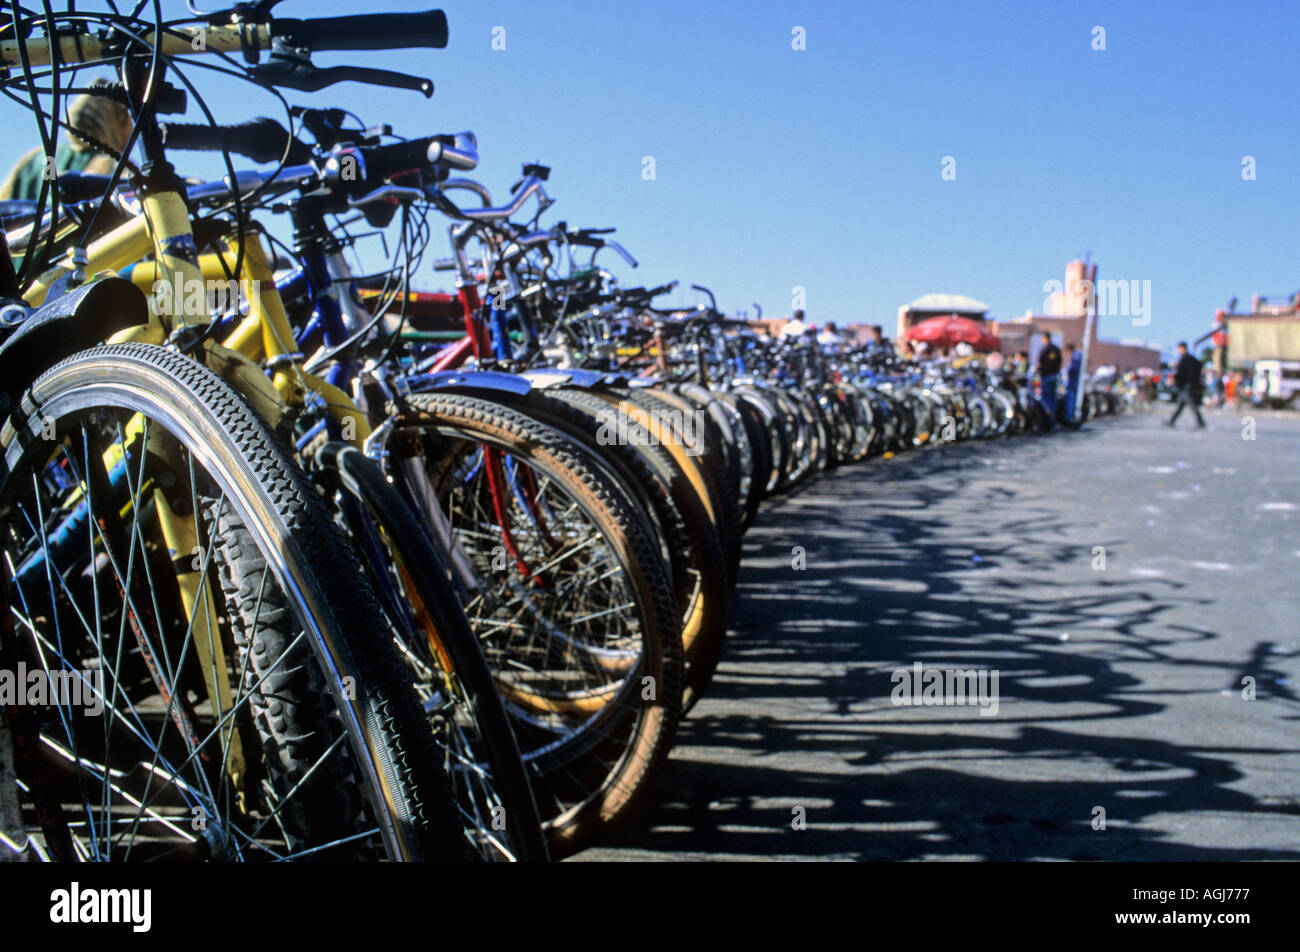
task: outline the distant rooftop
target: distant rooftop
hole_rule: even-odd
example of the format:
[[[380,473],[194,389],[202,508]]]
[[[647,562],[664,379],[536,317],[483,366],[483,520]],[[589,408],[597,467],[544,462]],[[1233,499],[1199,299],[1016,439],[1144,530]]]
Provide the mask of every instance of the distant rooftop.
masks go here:
[[[933,293],[924,295],[907,305],[907,309],[916,312],[953,313],[986,313],[989,309],[988,305],[966,296],[958,294],[949,294]]]

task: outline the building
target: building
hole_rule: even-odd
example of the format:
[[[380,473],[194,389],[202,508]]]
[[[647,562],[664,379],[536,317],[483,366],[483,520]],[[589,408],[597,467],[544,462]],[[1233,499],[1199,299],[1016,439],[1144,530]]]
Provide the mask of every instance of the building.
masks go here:
[[[1059,338],[1060,343],[1082,346],[1085,334],[1087,312],[1097,286],[1097,265],[1075,260],[1067,264],[1062,291],[1051,294],[1047,302],[1049,314],[1039,314],[1029,311],[1022,317],[990,322],[990,330],[1000,338],[1002,354],[1012,354],[1022,351],[1032,354],[1036,352],[1035,337],[1045,330]],[[1158,370],[1161,364],[1160,351],[1143,341],[1127,340],[1117,341],[1100,339],[1097,333],[1099,324],[1095,320],[1089,345],[1088,370],[1111,365],[1120,373],[1143,368]]]
[[[1220,310],[1215,313],[1216,328],[1195,341],[1194,347],[1209,339],[1214,344],[1213,361],[1216,370],[1249,370],[1257,360],[1300,361],[1300,291],[1287,297],[1286,303],[1272,303],[1270,298],[1257,294],[1252,297],[1250,313],[1239,313]]]
[[[923,321],[939,316],[958,316],[984,323],[989,309],[988,305],[960,294],[941,294],[931,293],[923,296],[910,303],[899,308],[896,337],[901,340],[909,328]]]
[[[748,320],[749,325],[757,332],[771,337],[775,337],[779,336],[781,329],[791,320],[791,316],[753,319]]]

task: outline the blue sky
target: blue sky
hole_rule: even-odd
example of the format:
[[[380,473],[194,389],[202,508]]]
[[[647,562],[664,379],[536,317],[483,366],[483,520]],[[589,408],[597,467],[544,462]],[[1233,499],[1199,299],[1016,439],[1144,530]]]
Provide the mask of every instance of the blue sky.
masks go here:
[[[897,307],[927,292],[959,292],[988,302],[996,318],[1042,309],[1044,281],[1061,277],[1066,261],[1089,251],[1103,278],[1151,281],[1152,323],[1135,329],[1125,317],[1102,318],[1102,335],[1168,342],[1200,334],[1231,295],[1288,294],[1300,286],[1296,53],[1300,6],[1295,3],[678,2],[449,2],[451,41],[448,50],[316,55],[318,65],[348,62],[422,73],[437,83],[435,97],[346,85],[290,101],[341,104],[409,136],[471,128],[480,137],[480,179],[502,196],[525,160],[552,165],[553,218],[590,226],[612,225],[642,265],[624,283],[651,285],[675,278],[711,285],[725,308],[789,313],[793,287],[805,287],[810,321],[894,323]],[[231,121],[278,108],[264,93],[209,82],[218,118]],[[356,13],[356,2],[285,0],[276,11],[287,17]],[[31,121],[6,102],[0,118],[10,130]],[[1242,181],[1242,157],[1255,157],[1256,180]],[[429,5],[397,0],[374,9],[421,9]],[[795,26],[805,28],[806,50],[791,49]],[[955,180],[941,178],[944,156],[955,158]],[[1105,28],[1105,51],[1092,49],[1095,25]],[[655,158],[655,180],[642,178],[644,156]],[[505,28],[505,51],[491,48],[497,26]],[[684,289],[673,300],[691,304],[697,295]]]

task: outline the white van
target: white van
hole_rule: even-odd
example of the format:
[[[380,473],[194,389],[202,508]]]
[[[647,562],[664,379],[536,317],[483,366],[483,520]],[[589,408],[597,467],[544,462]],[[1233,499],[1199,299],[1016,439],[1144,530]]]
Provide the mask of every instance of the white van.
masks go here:
[[[1291,403],[1300,391],[1300,361],[1261,360],[1254,362],[1252,388],[1257,403],[1267,403],[1274,407],[1282,407]]]

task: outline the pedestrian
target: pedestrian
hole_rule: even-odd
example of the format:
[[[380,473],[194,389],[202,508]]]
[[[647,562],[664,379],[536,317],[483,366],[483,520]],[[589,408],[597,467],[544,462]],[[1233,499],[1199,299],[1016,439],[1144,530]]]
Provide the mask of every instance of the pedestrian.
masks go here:
[[[868,336],[864,346],[867,354],[874,355],[894,356],[894,346],[888,339],[884,338],[882,328],[878,325],[869,325],[868,330]]]
[[[1041,401],[1047,411],[1050,420],[1056,421],[1058,397],[1057,390],[1062,363],[1062,355],[1060,349],[1052,342],[1050,332],[1041,332],[1042,346],[1039,353],[1037,368],[1041,383]]]
[[[1174,384],[1178,390],[1177,403],[1172,417],[1166,422],[1172,428],[1185,406],[1190,406],[1195,414],[1199,428],[1207,427],[1200,413],[1202,363],[1189,352],[1187,342],[1179,342],[1178,347],[1179,359],[1176,367]]]
[[[1027,354],[1023,351],[1016,351],[1007,362],[1004,368],[1004,383],[1018,398],[1023,388],[1027,387],[1028,359]]]
[[[1027,383],[1027,379],[1029,367],[1028,354],[1024,351],[1018,351],[1013,355],[1010,365],[1010,373],[1013,383],[1019,387],[1024,387]]]
[[[822,350],[827,353],[838,353],[843,340],[834,322],[827,322],[824,328],[817,334],[816,339]]]
[[[1225,374],[1224,389],[1227,404],[1234,410],[1239,408],[1238,396],[1239,376],[1236,372],[1229,372]]]
[[[796,309],[793,314],[792,320],[788,321],[781,329],[779,335],[781,338],[798,337],[804,334],[806,330],[805,317],[805,312],[801,309]]]
[[[1068,343],[1066,347],[1065,364],[1067,372],[1066,405],[1064,409],[1064,419],[1073,421],[1082,371],[1082,352],[1072,343]]]

